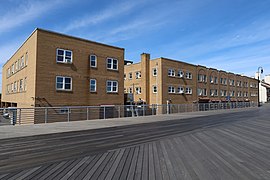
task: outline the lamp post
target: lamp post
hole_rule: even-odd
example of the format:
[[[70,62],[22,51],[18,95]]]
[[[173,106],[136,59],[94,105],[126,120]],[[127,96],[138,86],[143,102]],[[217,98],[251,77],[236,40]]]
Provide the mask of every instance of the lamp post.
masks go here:
[[[258,75],[258,79],[257,77],[258,81],[258,107],[260,107],[260,98],[259,94],[260,84],[260,74],[263,74],[263,68],[262,67],[258,67],[258,73],[257,71]]]

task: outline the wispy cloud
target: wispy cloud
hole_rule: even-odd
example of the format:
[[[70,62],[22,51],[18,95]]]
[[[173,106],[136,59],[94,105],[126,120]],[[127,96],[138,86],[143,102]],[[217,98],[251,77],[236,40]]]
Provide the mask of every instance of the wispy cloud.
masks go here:
[[[30,0],[26,1],[21,1],[22,3],[17,6],[18,7],[14,6],[14,9],[12,9],[6,13],[1,15],[0,20],[0,33],[6,32],[7,31],[11,29],[24,24],[25,23],[34,19],[36,19],[45,13],[52,9],[56,8],[58,4],[59,4],[66,1],[62,0],[55,0],[39,1]]]
[[[136,7],[143,4],[144,2],[145,1],[138,0],[136,1],[125,1],[118,4],[114,3],[110,5],[102,11],[99,12],[95,14],[90,14],[82,15],[84,16],[74,20],[73,20],[68,24],[64,30],[64,32],[68,32],[72,30],[75,30],[79,28],[87,27],[91,25],[97,24],[108,20],[130,12],[131,11]]]

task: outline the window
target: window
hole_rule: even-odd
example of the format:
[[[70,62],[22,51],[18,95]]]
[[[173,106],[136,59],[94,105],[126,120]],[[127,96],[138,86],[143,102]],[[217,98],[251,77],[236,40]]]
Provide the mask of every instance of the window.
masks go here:
[[[192,88],[188,87],[186,87],[186,94],[192,94]]]
[[[169,86],[168,89],[168,93],[175,93],[175,88],[173,86]]]
[[[217,84],[218,84],[218,78],[216,77],[214,77],[214,83]]]
[[[28,52],[26,52],[25,57],[25,66],[29,65],[28,64]]]
[[[228,79],[224,78],[224,85],[227,85],[227,80]]]
[[[27,77],[25,77],[24,80],[24,91],[28,90],[27,89]]]
[[[11,76],[10,75],[10,71],[11,73],[10,68],[8,68],[7,73],[7,77]]]
[[[230,86],[234,86],[235,84],[235,83],[233,79],[229,79],[229,82]]]
[[[157,76],[157,68],[153,68],[152,71],[153,76]]]
[[[23,90],[23,79],[20,79],[19,84],[19,91],[22,92]]]
[[[186,78],[188,79],[192,79],[192,74],[190,72],[186,72]]]
[[[116,59],[111,58],[107,58],[107,69],[116,70],[118,70],[118,60]]]
[[[220,90],[220,95],[223,96],[227,96],[227,90]]]
[[[17,70],[20,70],[21,68],[21,60],[19,58],[18,60],[17,63],[18,61],[17,66]]]
[[[14,90],[14,87],[12,82],[11,84],[11,92],[15,91]]]
[[[110,93],[114,93],[118,92],[118,83],[119,82],[115,81],[108,80],[107,83],[107,92]]]
[[[230,91],[230,96],[233,97],[235,96],[235,91]]]
[[[69,91],[72,90],[72,78],[70,77],[56,76],[56,89],[59,90],[65,90]]]
[[[132,79],[132,73],[129,73],[129,79]]]
[[[157,93],[157,86],[155,84],[153,87],[153,93]]]
[[[14,92],[17,92],[17,82],[15,80],[14,85]]]
[[[95,55],[90,55],[90,67],[97,67],[97,56]]]
[[[132,89],[134,88],[130,87],[129,88],[128,92],[131,93],[133,93],[133,90]]]
[[[198,88],[198,96],[207,96],[207,89],[202,89]]]
[[[126,80],[126,74],[124,72],[124,80]]]
[[[136,87],[135,90],[136,94],[141,94],[141,87]]]
[[[90,92],[96,92],[96,79],[90,79]]]
[[[207,76],[206,75],[198,74],[198,81],[201,82],[207,82]]]
[[[181,94],[185,93],[184,92],[184,88],[181,86],[179,86],[177,92]]]
[[[56,61],[60,63],[72,63],[72,51],[70,50],[57,49],[57,56]]]
[[[184,76],[184,72],[182,70],[178,70],[177,76],[181,78]]]
[[[138,71],[136,73],[135,71],[136,79],[142,78],[141,77],[141,73],[142,72]]]
[[[21,69],[25,66],[24,57],[25,56],[22,56],[20,61],[21,63],[20,67],[21,65]]]
[[[175,71],[172,69],[168,69],[168,76],[175,76]]]
[[[210,89],[210,95],[213,96],[218,96],[218,90],[216,89]]]
[[[12,74],[14,74],[14,64],[12,64],[11,71]]]
[[[18,71],[18,67],[17,69],[18,65],[17,67],[18,62],[16,60],[15,65],[15,72]]]

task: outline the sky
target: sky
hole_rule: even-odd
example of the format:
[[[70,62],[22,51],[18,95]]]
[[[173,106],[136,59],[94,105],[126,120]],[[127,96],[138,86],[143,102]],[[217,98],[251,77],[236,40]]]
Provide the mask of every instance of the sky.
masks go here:
[[[1,66],[8,60],[33,31],[37,27],[108,44],[120,47],[125,48],[125,59],[139,62],[141,52],[150,53],[152,58],[164,57],[183,61],[194,64],[198,64],[206,66],[249,76],[254,76],[259,66],[263,67],[265,75],[270,73],[270,0],[170,0],[166,1],[162,0],[101,0],[97,1],[93,0],[0,0],[0,62]]]

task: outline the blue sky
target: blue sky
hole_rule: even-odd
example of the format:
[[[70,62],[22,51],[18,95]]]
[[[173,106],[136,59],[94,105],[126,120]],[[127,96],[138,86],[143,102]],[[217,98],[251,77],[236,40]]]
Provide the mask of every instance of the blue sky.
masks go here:
[[[42,28],[80,37],[125,48],[125,58],[137,62],[140,58],[140,54],[144,52],[150,53],[152,58],[165,57],[188,62],[194,64],[199,64],[220,69],[250,76],[253,76],[259,66],[264,67],[264,74],[270,74],[270,0],[173,0],[169,1],[159,0],[101,0],[97,1],[91,0],[0,0],[0,62],[2,66],[37,26]]]

